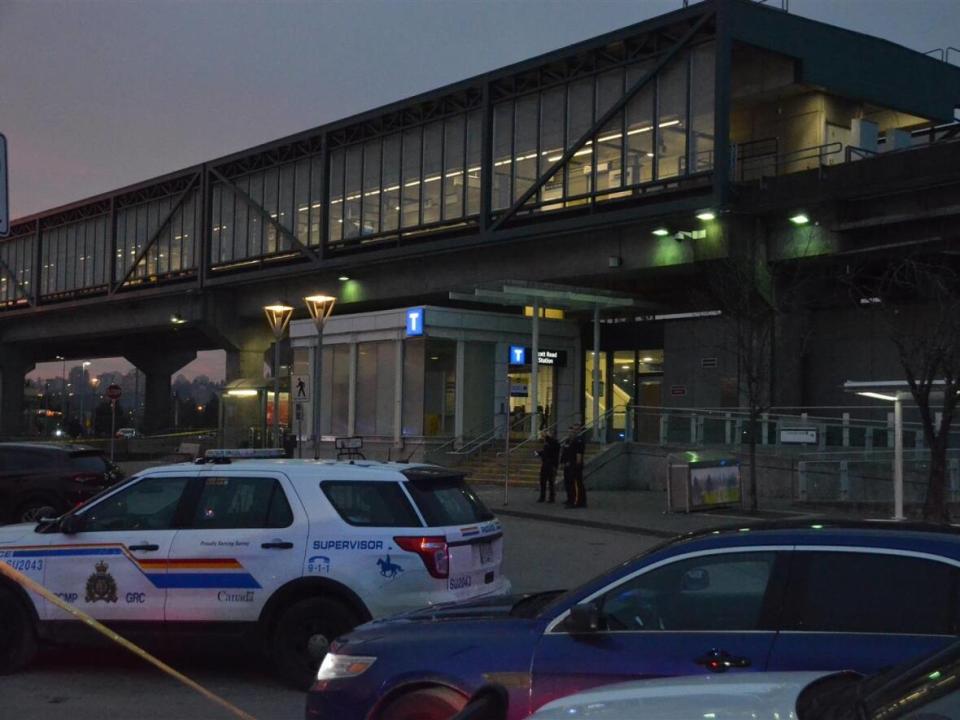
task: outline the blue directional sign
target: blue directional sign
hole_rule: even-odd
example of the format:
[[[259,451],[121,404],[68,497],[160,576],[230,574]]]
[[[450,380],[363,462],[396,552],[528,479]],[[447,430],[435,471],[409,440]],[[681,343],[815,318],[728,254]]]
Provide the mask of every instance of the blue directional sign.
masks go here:
[[[509,365],[526,365],[526,360],[527,351],[526,347],[522,346],[511,345],[509,349]]]
[[[423,327],[424,321],[424,307],[418,307],[416,308],[411,308],[406,311],[406,337],[422,336],[424,331]]]

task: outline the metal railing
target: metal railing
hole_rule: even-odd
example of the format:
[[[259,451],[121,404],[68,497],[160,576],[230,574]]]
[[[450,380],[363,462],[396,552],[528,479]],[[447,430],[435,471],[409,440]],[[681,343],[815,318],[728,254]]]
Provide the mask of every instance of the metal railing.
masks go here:
[[[742,182],[822,167],[829,164],[828,159],[843,153],[844,147],[840,141],[802,148],[780,153],[778,138],[765,138],[733,146],[734,160],[732,164],[733,180]],[[763,151],[764,146],[769,149]]]

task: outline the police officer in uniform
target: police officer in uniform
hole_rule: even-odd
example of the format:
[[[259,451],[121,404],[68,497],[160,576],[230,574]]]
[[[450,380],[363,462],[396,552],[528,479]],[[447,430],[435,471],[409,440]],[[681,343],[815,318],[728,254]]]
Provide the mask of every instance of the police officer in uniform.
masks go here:
[[[583,440],[580,436],[580,426],[571,426],[567,437],[562,444],[560,460],[563,467],[565,491],[568,497],[564,507],[573,508],[579,508],[586,507],[586,496],[583,481],[583,461],[585,448]]]
[[[537,453],[541,460],[541,464],[539,480],[540,484],[540,492],[537,502],[544,502],[549,488],[549,503],[555,502],[555,480],[560,452],[560,444],[552,435],[548,427],[541,430],[541,437],[543,441],[543,447]]]

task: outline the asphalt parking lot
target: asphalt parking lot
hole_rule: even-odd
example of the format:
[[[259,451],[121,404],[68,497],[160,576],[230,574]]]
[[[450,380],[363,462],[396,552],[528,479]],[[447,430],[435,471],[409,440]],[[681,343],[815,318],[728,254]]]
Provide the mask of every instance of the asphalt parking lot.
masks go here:
[[[92,650],[49,648],[27,672],[0,678],[0,720],[46,720],[54,716],[74,720],[135,719],[142,720],[215,720],[232,717],[229,713],[143,662],[118,649]],[[637,534],[502,516],[506,539],[504,571],[520,592],[569,587],[584,581],[604,569],[661,541],[657,538]],[[164,657],[172,666],[257,718],[274,720],[303,719],[304,694],[290,690],[276,682],[256,657],[211,654],[200,657]]]

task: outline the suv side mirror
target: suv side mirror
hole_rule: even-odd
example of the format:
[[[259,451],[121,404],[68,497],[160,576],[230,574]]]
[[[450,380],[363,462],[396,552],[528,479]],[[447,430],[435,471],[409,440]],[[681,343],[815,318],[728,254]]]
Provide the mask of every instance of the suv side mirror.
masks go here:
[[[69,535],[77,534],[83,530],[86,523],[84,518],[80,515],[73,514],[65,517],[60,521],[59,528],[61,533]]]
[[[573,635],[594,633],[600,630],[601,621],[600,612],[598,606],[592,602],[574,605],[570,610],[570,614],[564,624],[565,628]]]

